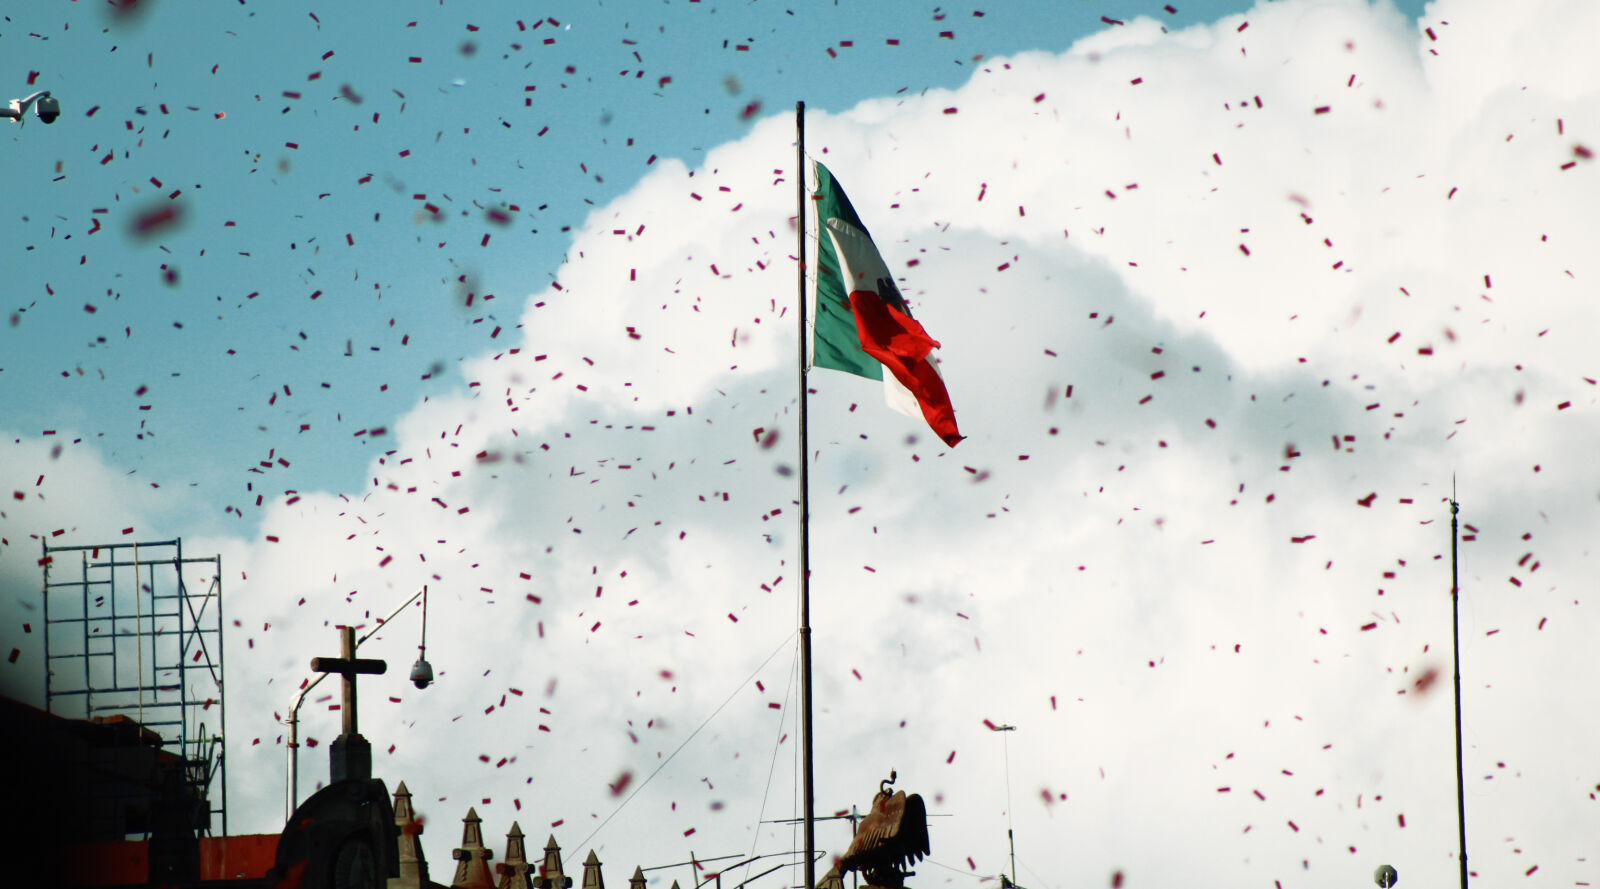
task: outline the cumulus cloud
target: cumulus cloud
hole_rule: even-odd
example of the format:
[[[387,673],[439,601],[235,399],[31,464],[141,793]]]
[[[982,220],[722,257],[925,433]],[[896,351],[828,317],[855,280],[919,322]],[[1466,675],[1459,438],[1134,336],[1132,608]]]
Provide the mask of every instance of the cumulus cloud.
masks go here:
[[[1597,479],[1583,437],[1595,406],[1590,351],[1594,167],[1574,150],[1589,135],[1593,61],[1566,46],[1599,23],[1583,3],[1506,20],[1486,3],[1439,2],[1416,24],[1382,4],[1302,0],[1171,33],[1145,18],[1053,53],[986,59],[961,89],[889,96],[807,119],[808,151],[837,173],[932,335],[967,439],[954,450],[883,405],[876,385],[826,371],[809,375],[819,810],[860,806],[891,767],[940,814],[918,884],[964,884],[1006,868],[1005,827],[1014,822],[1023,885],[1096,884],[1118,869],[1143,884],[1357,881],[1385,860],[1422,885],[1445,885],[1454,873],[1448,503],[1454,473],[1464,507],[1462,650],[1471,862],[1481,876],[1586,879],[1594,775],[1575,742],[1600,728],[1572,699],[1593,625],[1582,603]],[[613,869],[787,845],[794,804],[792,659],[797,533],[792,117],[773,115],[692,167],[666,160],[576,233],[566,263],[487,352],[464,363],[462,388],[420,402],[393,430],[363,489],[277,497],[252,540],[198,535],[226,559],[230,612],[251,644],[230,646],[230,794],[246,831],[280,825],[282,714],[310,656],[330,652],[335,624],[371,625],[425,582],[430,588],[428,651],[441,681],[424,693],[402,684],[418,622],[409,612],[370,644],[392,675],[364,682],[363,725],[384,778],[407,781],[430,820],[425,842],[438,873],[468,804],[489,824],[580,843],[658,766],[713,712],[706,729],[592,841]],[[330,741],[334,722],[320,696],[305,708],[305,733]],[[152,511],[152,492],[109,486],[113,501]],[[43,526],[26,496],[6,527]],[[25,440],[16,466],[42,465],[41,444]],[[28,573],[11,531],[7,578]],[[301,751],[306,776],[324,769],[319,748]],[[837,824],[818,835],[835,852],[849,840]],[[983,720],[1020,726],[1003,744]]]

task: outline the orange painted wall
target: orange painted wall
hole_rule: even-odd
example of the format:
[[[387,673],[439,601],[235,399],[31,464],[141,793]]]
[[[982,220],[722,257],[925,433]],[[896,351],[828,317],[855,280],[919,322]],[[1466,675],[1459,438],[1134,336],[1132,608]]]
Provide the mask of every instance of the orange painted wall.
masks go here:
[[[138,885],[146,883],[149,865],[148,844],[141,841],[124,841],[72,845],[65,850],[62,859],[62,886],[97,886]],[[201,880],[225,880],[263,877],[273,864],[279,838],[278,834],[202,837],[199,842]]]

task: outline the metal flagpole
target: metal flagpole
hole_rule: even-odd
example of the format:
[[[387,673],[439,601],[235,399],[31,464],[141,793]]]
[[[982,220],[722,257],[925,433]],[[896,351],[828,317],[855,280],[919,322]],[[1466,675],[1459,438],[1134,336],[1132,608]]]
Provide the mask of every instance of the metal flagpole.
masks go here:
[[[799,623],[801,690],[802,787],[805,843],[804,888],[811,889],[815,886],[815,835],[812,733],[811,636],[809,592],[809,558],[808,467],[809,461],[806,369],[808,349],[807,297],[806,274],[807,267],[805,158],[804,139],[804,101],[796,101],[796,139],[797,250],[799,323],[798,381],[799,385],[798,420],[800,498],[798,511],[800,528],[799,569],[800,606]]]
[[[1461,889],[1468,889],[1468,868],[1466,843],[1461,718],[1461,683],[1459,649],[1459,588],[1457,563],[1458,513],[1459,506],[1456,500],[1453,481],[1452,497],[1450,501],[1452,539],[1451,543],[1453,644],[1455,711],[1455,739],[1459,842],[1460,846],[1459,860]]]

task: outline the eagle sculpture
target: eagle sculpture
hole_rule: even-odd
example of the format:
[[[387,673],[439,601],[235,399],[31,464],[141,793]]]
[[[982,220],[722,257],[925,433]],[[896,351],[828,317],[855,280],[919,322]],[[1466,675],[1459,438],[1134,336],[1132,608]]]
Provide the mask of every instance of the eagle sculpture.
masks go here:
[[[861,873],[866,885],[886,889],[902,889],[905,877],[914,874],[906,868],[925,857],[930,850],[925,805],[920,795],[889,791],[897,775],[892,771],[890,777],[880,783],[880,789],[873,799],[870,812],[858,823],[852,842],[837,864],[837,871],[855,870]]]

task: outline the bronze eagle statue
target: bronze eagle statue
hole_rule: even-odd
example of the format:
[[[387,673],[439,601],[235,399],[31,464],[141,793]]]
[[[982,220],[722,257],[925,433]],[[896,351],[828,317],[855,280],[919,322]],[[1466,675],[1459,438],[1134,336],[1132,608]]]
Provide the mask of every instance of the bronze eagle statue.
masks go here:
[[[905,877],[914,873],[906,869],[926,856],[930,850],[925,803],[920,795],[889,791],[897,775],[892,770],[890,777],[880,783],[880,789],[873,799],[869,813],[860,820],[850,845],[836,865],[837,871],[859,870],[867,886],[902,889]]]

